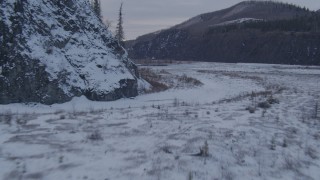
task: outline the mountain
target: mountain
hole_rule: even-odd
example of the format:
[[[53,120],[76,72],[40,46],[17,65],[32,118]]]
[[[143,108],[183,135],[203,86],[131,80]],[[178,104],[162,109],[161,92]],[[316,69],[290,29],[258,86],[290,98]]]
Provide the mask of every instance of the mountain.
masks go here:
[[[0,42],[1,46],[0,53],[0,104],[24,102],[38,102],[46,104],[60,103],[68,101],[74,97],[84,95],[91,100],[104,101],[113,100],[125,97],[137,96],[137,76],[136,67],[127,57],[127,53],[115,40],[100,20],[92,10],[90,3],[86,0],[70,0],[66,1],[60,0],[45,1],[31,0],[26,1],[20,0],[1,0],[0,18]]]
[[[270,1],[245,1],[226,9],[214,12],[199,15],[171,28],[142,36],[132,41],[128,41],[126,44],[130,57],[134,59],[163,59],[186,60],[200,61],[231,62],[294,64],[320,64],[320,36],[318,30],[314,31],[314,24],[318,22],[315,18],[313,12],[307,9],[288,4]]]
[[[300,16],[305,15],[309,13],[306,9],[300,8],[292,5],[267,1],[245,1],[226,9],[214,12],[199,15],[172,28],[179,29],[187,29],[193,33],[198,33],[202,31],[207,29],[209,27],[223,25],[233,23],[238,23],[247,21],[272,20],[286,19],[290,19],[296,16]]]

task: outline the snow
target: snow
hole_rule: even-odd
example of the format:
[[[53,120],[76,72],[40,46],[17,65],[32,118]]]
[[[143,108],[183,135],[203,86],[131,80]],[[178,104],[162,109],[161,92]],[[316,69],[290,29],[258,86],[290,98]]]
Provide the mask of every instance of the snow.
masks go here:
[[[241,18],[239,19],[228,21],[223,22],[218,24],[212,25],[210,26],[223,26],[233,24],[239,24],[247,22],[254,22],[263,21],[263,19],[249,18]]]
[[[0,105],[1,118],[11,114],[11,124],[0,121],[0,168],[0,179],[111,179],[129,179],[150,180],[154,179],[185,180],[191,173],[194,179],[318,179],[320,162],[319,158],[320,120],[313,116],[315,102],[319,101],[320,83],[320,68],[314,67],[274,65],[205,63],[186,63],[151,68],[156,71],[163,70],[173,75],[187,75],[201,81],[204,85],[199,87],[175,88],[158,93],[140,95],[134,99],[123,99],[112,102],[92,102],[83,97],[75,98],[70,102],[48,106],[37,104],[20,104]],[[252,114],[245,109],[255,103],[266,100],[267,96],[261,95],[251,99],[252,92],[264,92],[273,91],[273,98],[280,100],[268,109],[259,108]],[[209,147],[209,157],[193,156],[207,140]],[[101,138],[89,138],[96,132]]]
[[[105,28],[105,27],[95,15],[91,8],[87,0],[80,0],[73,4],[73,9],[64,6],[62,10],[51,1],[44,1],[32,0],[25,3],[24,12],[25,19],[23,33],[26,38],[26,46],[23,54],[33,59],[38,60],[46,67],[46,71],[50,74],[50,81],[59,79],[60,72],[65,71],[66,78],[66,82],[58,84],[63,91],[72,97],[71,90],[72,88],[85,90],[89,89],[99,93],[106,93],[111,92],[120,86],[119,81],[122,79],[135,79],[120,58],[126,58],[127,54],[122,55],[116,55],[113,48],[108,46],[108,42],[104,42],[107,38],[111,42],[112,36],[111,32]],[[1,11],[6,19],[7,24],[10,25],[11,21],[7,22],[9,18],[13,13],[13,1],[5,1],[6,7],[1,7]],[[72,23],[69,22],[74,22],[76,26],[83,27],[76,31],[69,31],[64,28]],[[86,80],[79,78],[84,75]],[[106,38],[102,39],[102,36],[106,36]],[[101,69],[96,65],[101,65]],[[45,33],[41,32],[42,29]]]

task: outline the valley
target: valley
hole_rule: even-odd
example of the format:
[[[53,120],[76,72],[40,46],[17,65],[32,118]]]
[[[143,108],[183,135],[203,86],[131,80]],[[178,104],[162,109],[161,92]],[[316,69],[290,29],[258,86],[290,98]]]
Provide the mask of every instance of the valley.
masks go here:
[[[170,84],[166,79],[176,80],[172,77],[187,76],[201,81],[202,85],[196,86],[176,86],[164,91],[140,95],[134,98],[122,99],[111,102],[96,102],[88,100],[83,96],[62,104],[44,105],[35,103],[0,105],[1,120],[0,125],[0,179],[121,179],[137,179],[141,180],[160,179],[184,180],[192,178],[197,179],[315,179],[320,176],[318,169],[320,165],[319,153],[320,143],[320,118],[315,113],[320,91],[320,69],[316,67],[275,65],[206,63],[184,63],[165,66],[145,66],[165,78],[163,83]],[[205,148],[208,153],[202,153]]]

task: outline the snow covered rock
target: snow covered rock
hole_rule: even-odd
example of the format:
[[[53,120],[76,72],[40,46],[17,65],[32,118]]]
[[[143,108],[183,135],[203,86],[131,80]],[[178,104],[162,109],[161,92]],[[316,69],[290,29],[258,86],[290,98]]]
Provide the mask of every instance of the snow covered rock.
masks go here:
[[[19,102],[38,102],[46,104],[60,103],[68,101],[74,97],[84,95],[91,100],[104,101],[115,100],[124,97],[131,97],[137,95],[137,68],[127,57],[127,53],[115,40],[103,24],[100,19],[96,17],[88,0],[69,0],[65,1],[59,0],[2,0],[0,12],[0,43],[1,47],[0,52],[0,104],[14,103]]]

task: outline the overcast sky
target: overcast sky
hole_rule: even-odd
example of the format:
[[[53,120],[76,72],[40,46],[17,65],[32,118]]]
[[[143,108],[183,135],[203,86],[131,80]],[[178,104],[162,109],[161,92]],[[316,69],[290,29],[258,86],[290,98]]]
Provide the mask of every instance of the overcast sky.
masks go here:
[[[231,6],[242,1],[243,0],[101,0],[102,5],[103,17],[112,22],[113,31],[117,22],[118,12],[121,2],[123,2],[124,26],[125,36],[127,40],[134,39],[138,36],[148,33],[167,28],[184,21],[192,17],[203,13],[210,12],[230,7]],[[283,2],[287,2],[297,4],[301,6],[304,6],[312,10],[316,10],[320,9],[320,4],[319,0],[283,0]]]

